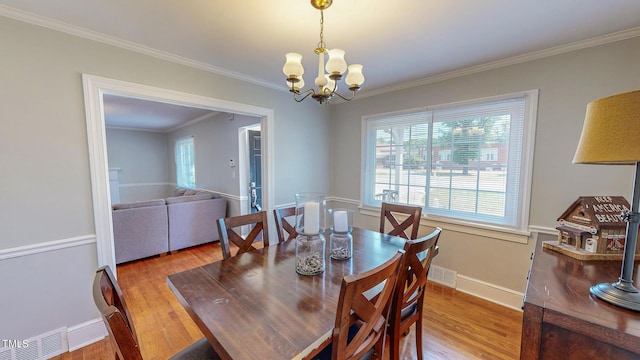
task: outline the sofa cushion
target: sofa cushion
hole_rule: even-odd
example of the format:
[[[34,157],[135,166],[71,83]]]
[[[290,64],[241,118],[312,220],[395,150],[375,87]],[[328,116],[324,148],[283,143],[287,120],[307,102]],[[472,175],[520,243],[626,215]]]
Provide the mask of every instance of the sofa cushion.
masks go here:
[[[167,204],[172,204],[186,202],[204,200],[212,199],[213,198],[213,194],[199,194],[201,195],[180,196],[167,198],[166,201]]]
[[[192,189],[186,189],[183,195],[184,196],[189,196],[194,195],[198,192],[196,190]]]
[[[168,218],[166,205],[162,204],[159,206],[151,206],[134,208],[122,209],[113,212],[113,231],[115,256],[117,264],[160,254],[168,252]]]
[[[193,195],[206,195],[214,197],[212,198],[217,198],[217,195],[205,190],[199,190]]]
[[[173,196],[183,196],[187,189],[182,187],[178,187],[174,189]]]
[[[219,235],[215,219],[224,218],[226,214],[227,199],[221,198],[214,199],[210,198],[202,201],[187,201],[179,203],[168,204],[167,206],[169,221],[169,250],[173,251],[217,240],[219,239]],[[196,197],[199,195],[183,197],[188,198]]]
[[[112,206],[113,210],[129,209],[134,208],[154,206],[160,206],[165,205],[165,199],[153,199],[155,200],[137,201],[138,202],[121,203],[113,204]]]

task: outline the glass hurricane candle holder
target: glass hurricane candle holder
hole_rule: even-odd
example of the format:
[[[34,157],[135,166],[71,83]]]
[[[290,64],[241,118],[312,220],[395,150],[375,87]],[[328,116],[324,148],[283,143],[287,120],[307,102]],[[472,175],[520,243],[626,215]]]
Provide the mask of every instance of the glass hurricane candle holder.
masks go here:
[[[324,236],[326,212],[326,195],[319,193],[300,193],[296,195],[296,206],[295,210],[296,224],[296,230],[298,234],[296,238],[296,272],[303,275],[316,275],[325,271],[325,256],[326,252],[325,247],[326,240]]]
[[[352,229],[354,210],[344,209],[329,209],[330,228],[331,230],[329,252],[332,259],[342,260],[351,258],[353,246]]]
[[[325,220],[326,216],[326,195],[321,193],[299,193],[295,195],[296,201],[295,215],[296,223],[296,230],[298,234],[313,235],[324,233],[326,226]]]

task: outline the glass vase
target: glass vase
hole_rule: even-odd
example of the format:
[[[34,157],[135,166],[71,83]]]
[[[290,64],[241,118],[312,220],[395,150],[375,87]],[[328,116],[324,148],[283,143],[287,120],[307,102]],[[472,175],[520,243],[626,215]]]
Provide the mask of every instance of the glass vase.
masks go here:
[[[326,195],[321,193],[299,193],[295,195],[296,201],[295,215],[296,217],[296,230],[298,234],[296,238],[296,272],[305,275],[316,275],[324,272],[325,268],[326,240],[323,234],[326,226]]]
[[[303,275],[316,275],[325,271],[325,245],[326,241],[323,234],[308,235],[304,234],[299,234],[296,238],[296,272]]]
[[[353,221],[354,210],[344,209],[329,209],[330,228],[331,232],[330,237],[329,254],[332,259],[343,260],[351,258],[353,247],[353,238],[351,234]]]

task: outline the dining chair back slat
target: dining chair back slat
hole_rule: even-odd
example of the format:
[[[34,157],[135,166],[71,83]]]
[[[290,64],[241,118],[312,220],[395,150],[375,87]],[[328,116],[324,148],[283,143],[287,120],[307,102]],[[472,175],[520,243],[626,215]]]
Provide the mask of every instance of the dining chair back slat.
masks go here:
[[[330,358],[335,360],[368,358],[367,359],[383,358],[386,327],[392,297],[404,251],[400,249],[393,257],[384,263],[364,273],[345,276],[341,286],[331,343],[329,347],[324,349],[316,359]],[[378,295],[371,296],[372,292]]]
[[[395,204],[383,202],[381,206],[380,225],[380,232],[409,239],[416,239],[418,233],[422,210],[422,207],[406,205]],[[397,214],[407,215],[407,219],[400,221],[396,215]],[[391,229],[387,231],[387,223],[391,224]]]
[[[405,255],[399,272],[397,285],[395,289],[392,302],[388,332],[390,343],[390,359],[395,360],[399,359],[400,341],[401,336],[407,334],[411,325],[416,323],[416,341],[417,359],[422,360],[422,328],[423,306],[429,270],[433,259],[439,252],[437,244],[441,232],[441,228],[437,228],[431,233],[418,239],[407,241],[404,246]]]
[[[125,360],[142,360],[142,356],[138,344],[136,333],[131,321],[130,314],[127,307],[121,290],[110,268],[106,266],[97,270],[93,284],[93,293],[94,301],[101,314],[109,334],[111,341],[112,348],[115,353],[115,358]]]
[[[119,285],[109,266],[103,266],[96,271],[93,284],[93,298],[106,326],[114,355],[115,360],[143,360],[135,330],[131,321],[131,317]],[[201,338],[170,358],[172,360],[200,359],[205,360],[219,360],[220,358],[205,338]]]
[[[275,223],[278,236],[279,243],[286,241],[291,240],[296,238],[298,234],[295,228],[295,206],[283,208],[273,210]],[[290,217],[294,217],[293,223],[286,219]]]
[[[268,220],[266,211],[238,216],[217,219],[217,223],[222,251],[223,257],[225,259],[232,257],[230,244],[233,243],[238,249],[234,256],[250,251],[255,250],[254,243],[262,239],[263,246],[269,246],[268,229]],[[235,230],[248,225],[252,226],[249,234],[244,237]]]

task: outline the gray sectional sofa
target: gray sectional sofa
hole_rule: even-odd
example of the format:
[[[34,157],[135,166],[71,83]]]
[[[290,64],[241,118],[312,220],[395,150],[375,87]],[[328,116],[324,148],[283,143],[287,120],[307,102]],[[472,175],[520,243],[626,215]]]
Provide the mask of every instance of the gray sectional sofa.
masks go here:
[[[177,188],[172,197],[138,202],[113,204],[112,209],[113,228],[115,255],[117,264],[165,253],[218,240],[219,236],[216,226],[216,219],[226,217],[227,200],[205,191]]]

